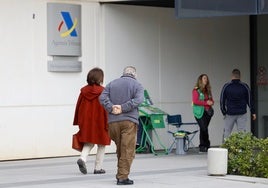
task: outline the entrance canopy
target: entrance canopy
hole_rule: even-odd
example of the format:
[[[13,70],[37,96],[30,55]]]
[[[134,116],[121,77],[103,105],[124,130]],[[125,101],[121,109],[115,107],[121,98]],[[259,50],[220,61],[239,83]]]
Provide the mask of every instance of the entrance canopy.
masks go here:
[[[129,5],[149,6],[164,7],[175,8],[175,14],[177,18],[198,18],[205,17],[226,16],[245,15],[249,15],[268,14],[268,0],[100,0],[101,4],[102,3],[124,4]]]
[[[268,0],[175,0],[175,4],[176,18],[180,18],[213,17],[218,16],[223,16],[246,15],[255,15],[268,13]]]

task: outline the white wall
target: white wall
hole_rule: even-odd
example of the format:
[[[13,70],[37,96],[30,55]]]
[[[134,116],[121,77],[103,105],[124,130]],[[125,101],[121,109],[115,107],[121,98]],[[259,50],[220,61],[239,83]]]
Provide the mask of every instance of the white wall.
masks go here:
[[[248,17],[233,17],[206,19],[175,20],[173,9],[131,6],[106,5],[101,6],[97,3],[86,1],[53,1],[55,2],[76,3],[82,5],[82,55],[81,59],[83,71],[79,73],[53,73],[47,71],[47,61],[53,59],[47,55],[47,47],[46,6],[47,0],[2,0],[0,8],[0,20],[2,25],[0,32],[2,39],[0,45],[0,84],[1,88],[0,97],[0,160],[75,155],[80,154],[71,149],[71,138],[78,128],[72,126],[73,116],[75,105],[80,89],[86,82],[86,76],[89,69],[98,66],[104,69],[106,83],[111,80],[120,76],[125,65],[133,65],[137,67],[139,79],[150,94],[156,105],[170,114],[181,113],[185,121],[193,120],[191,109],[191,91],[198,75],[204,72],[210,76],[216,103],[215,107],[216,113],[211,123],[210,130],[212,145],[219,145],[222,132],[222,117],[218,110],[219,96],[220,90],[224,82],[228,81],[231,70],[235,67],[241,68],[245,81],[249,81],[249,32]],[[158,131],[167,146],[172,142],[164,129]],[[114,145],[107,148],[107,152],[114,152]]]
[[[141,7],[136,6],[104,5],[104,18],[105,26],[104,30],[105,38],[105,51],[107,80],[113,79],[121,75],[123,67],[127,65],[133,65],[137,67],[138,75],[139,80],[149,92],[156,105],[170,114],[181,113],[184,121],[194,121],[191,106],[191,92],[198,76],[202,73],[207,73],[211,81],[215,103],[215,114],[210,125],[210,136],[212,145],[220,145],[222,140],[223,126],[223,121],[222,116],[219,110],[219,98],[221,89],[224,83],[230,80],[231,72],[233,68],[237,68],[241,69],[243,80],[249,83],[249,21],[247,16],[200,19],[192,19],[176,20],[174,14],[174,10],[167,8]],[[166,146],[170,146],[171,140],[164,129],[157,130]],[[197,136],[195,140],[196,145],[200,144]]]
[[[99,58],[100,32],[100,7],[98,3],[88,3],[81,1],[63,1],[67,3],[78,3],[82,5],[82,55],[81,59],[83,72],[79,73],[56,73],[47,71],[47,61],[53,59],[47,55],[47,26],[46,3],[49,1],[41,0],[2,0],[0,8],[0,20],[2,24],[0,31],[2,38],[0,45],[1,56],[0,57],[0,83],[1,87],[0,98],[0,152],[1,150],[0,160],[24,158],[59,156],[79,154],[71,149],[71,142],[72,136],[78,129],[72,125],[75,104],[81,87],[86,84],[86,77],[88,70],[96,66],[100,66]],[[107,151],[112,150],[108,148]]]

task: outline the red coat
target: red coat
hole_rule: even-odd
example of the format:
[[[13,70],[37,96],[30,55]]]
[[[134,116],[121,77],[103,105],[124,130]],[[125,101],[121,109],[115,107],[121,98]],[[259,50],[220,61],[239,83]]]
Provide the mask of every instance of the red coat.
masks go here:
[[[88,143],[104,145],[110,145],[111,141],[108,133],[107,114],[106,110],[102,106],[99,102],[99,96],[104,89],[102,86],[94,85],[93,86],[87,85],[81,89],[81,90],[76,106],[74,118],[73,125],[79,125],[79,132],[77,133],[78,141],[82,143]],[[78,148],[73,148],[76,149]]]

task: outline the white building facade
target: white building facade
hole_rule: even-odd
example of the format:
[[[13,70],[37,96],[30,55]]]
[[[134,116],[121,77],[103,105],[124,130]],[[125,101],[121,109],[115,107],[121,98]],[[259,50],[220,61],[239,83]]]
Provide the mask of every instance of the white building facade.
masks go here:
[[[219,97],[223,84],[230,80],[232,68],[239,68],[242,73],[242,80],[250,84],[250,45],[249,16],[241,16],[193,19],[175,19],[175,12],[173,8],[102,4],[98,2],[83,0],[78,1],[18,0],[1,0],[0,15],[1,24],[0,33],[2,37],[0,45],[0,84],[1,88],[0,97],[0,160],[6,160],[79,155],[71,148],[72,136],[78,129],[72,125],[75,106],[81,87],[86,84],[86,76],[89,70],[94,67],[99,67],[103,69],[105,74],[105,83],[121,76],[123,68],[128,65],[137,67],[138,79],[148,91],[155,105],[170,114],[182,114],[183,121],[194,121],[191,106],[191,93],[198,76],[203,73],[208,74],[212,85],[212,90],[215,103],[215,114],[210,124],[209,130],[212,147],[222,144],[223,124],[223,118],[219,109]],[[82,64],[82,72],[49,72],[47,66],[52,57],[47,54],[47,2],[74,4],[81,5],[81,19],[82,55],[78,59]],[[167,148],[172,141],[166,129],[159,129],[158,132]],[[105,152],[116,152],[113,144],[107,148]],[[198,135],[193,142],[199,145]],[[248,121],[248,130],[250,130],[250,121]]]

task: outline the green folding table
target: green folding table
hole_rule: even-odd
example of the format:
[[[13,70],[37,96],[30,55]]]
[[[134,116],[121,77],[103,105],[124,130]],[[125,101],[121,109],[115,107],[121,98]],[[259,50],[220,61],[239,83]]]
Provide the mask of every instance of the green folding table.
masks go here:
[[[168,150],[167,149],[161,141],[161,140],[156,130],[156,129],[161,128],[165,128],[164,117],[166,113],[160,109],[151,105],[143,105],[139,107],[139,119],[141,124],[142,129],[141,142],[140,146],[136,149],[136,152],[142,152],[146,150],[147,146],[146,144],[148,143],[150,148],[151,152],[156,155],[159,154],[168,154]],[[155,150],[155,146],[150,135],[151,131],[151,135],[155,135],[156,139],[156,140],[159,144],[161,148],[157,153]]]

